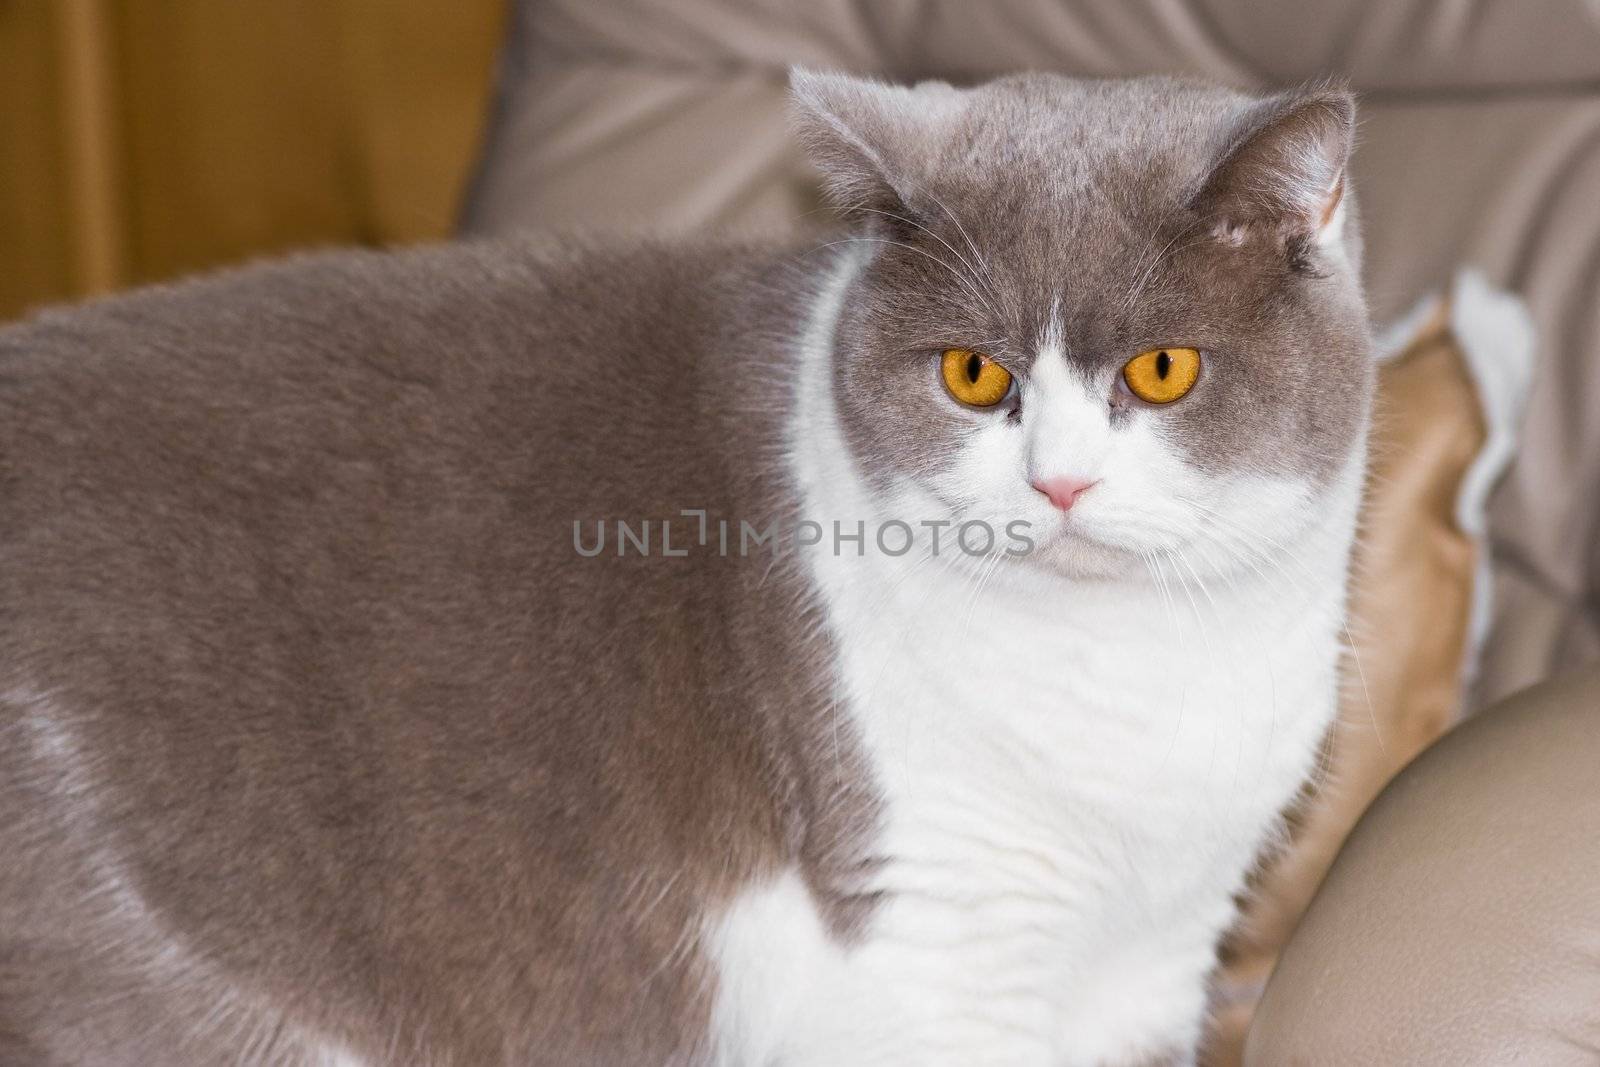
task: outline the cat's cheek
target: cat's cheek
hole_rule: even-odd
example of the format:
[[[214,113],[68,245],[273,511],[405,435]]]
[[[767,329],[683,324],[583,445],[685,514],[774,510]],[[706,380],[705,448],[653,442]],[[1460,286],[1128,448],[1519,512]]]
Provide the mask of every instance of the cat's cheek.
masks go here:
[[[1256,546],[1288,546],[1302,537],[1309,525],[1321,521],[1318,494],[1310,482],[1302,478],[1246,473],[1227,480],[1212,506],[1216,516],[1214,526],[1219,527],[1225,540],[1249,541]]]
[[[1203,501],[1213,495],[1210,476],[1186,462],[1183,443],[1157,412],[1138,412],[1112,432],[1098,485],[1075,512],[1086,531],[1133,552],[1169,549],[1192,537],[1201,519],[1192,502]]]
[[[975,428],[961,435],[954,444],[952,460],[947,468],[943,496],[967,502],[969,511],[993,518],[1026,518],[1029,489],[1027,485],[1025,436],[1014,421],[996,416],[986,418]]]

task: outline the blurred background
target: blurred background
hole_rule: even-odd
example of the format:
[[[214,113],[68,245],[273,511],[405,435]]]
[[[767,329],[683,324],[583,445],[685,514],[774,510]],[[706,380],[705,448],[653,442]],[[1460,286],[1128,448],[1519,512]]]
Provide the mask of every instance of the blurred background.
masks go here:
[[[385,244],[443,237],[451,230],[488,110],[494,61],[507,17],[505,0],[0,0],[0,320],[14,318],[30,307],[170,277],[287,248],[359,242]]]

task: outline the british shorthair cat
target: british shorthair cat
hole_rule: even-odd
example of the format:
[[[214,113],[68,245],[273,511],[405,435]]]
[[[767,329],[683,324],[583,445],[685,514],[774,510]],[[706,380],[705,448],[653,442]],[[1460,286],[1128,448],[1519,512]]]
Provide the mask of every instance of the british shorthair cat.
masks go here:
[[[1263,97],[1163,79],[1095,82],[1026,74],[967,89],[799,72],[792,83],[798,131],[854,229],[822,247],[516,240],[407,252],[322,254],[45,314],[0,335],[0,1063],[22,1065],[700,1065],[789,1067],[1192,1063],[1205,1024],[1207,979],[1248,871],[1312,768],[1338,694],[1347,567],[1361,491],[1373,372],[1347,163],[1355,115],[1349,94],[1327,86]]]

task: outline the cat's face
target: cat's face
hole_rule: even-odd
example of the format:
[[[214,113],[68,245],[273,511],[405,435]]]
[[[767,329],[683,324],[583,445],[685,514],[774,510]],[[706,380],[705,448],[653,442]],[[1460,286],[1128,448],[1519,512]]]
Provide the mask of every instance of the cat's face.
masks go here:
[[[1345,93],[1324,91],[1262,101],[1219,90],[1158,81],[1088,83],[1032,74],[963,92],[938,83],[903,90],[833,76],[800,75],[796,82],[804,132],[840,200],[857,210],[863,266],[849,289],[836,338],[835,398],[858,467],[891,511],[985,521],[998,531],[1017,518],[1030,523],[1034,561],[1079,573],[1110,573],[1175,554],[1213,570],[1242,565],[1316,521],[1319,499],[1357,476],[1373,378],[1350,199],[1343,179],[1353,111]]]

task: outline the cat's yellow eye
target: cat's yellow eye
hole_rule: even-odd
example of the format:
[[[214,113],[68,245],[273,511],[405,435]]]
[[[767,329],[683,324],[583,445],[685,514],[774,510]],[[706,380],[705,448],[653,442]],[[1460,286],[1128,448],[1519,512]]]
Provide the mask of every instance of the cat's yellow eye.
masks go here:
[[[1123,377],[1128,387],[1138,398],[1152,404],[1166,404],[1180,399],[1192,389],[1199,376],[1201,360],[1199,350],[1179,347],[1148,350],[1134,357],[1123,367]]]
[[[999,404],[1009,393],[1012,382],[1012,375],[987,355],[967,349],[953,348],[942,352],[941,367],[942,379],[949,393],[957,400],[972,407],[985,408]]]

